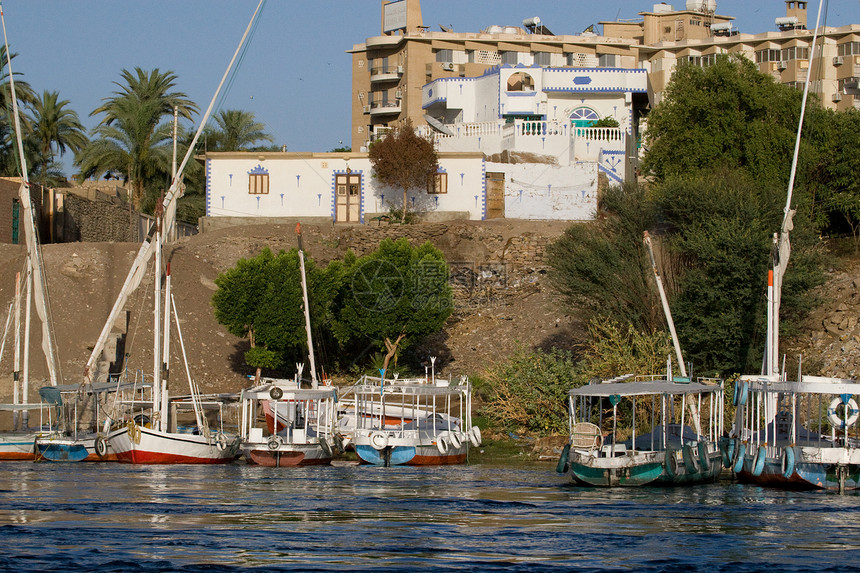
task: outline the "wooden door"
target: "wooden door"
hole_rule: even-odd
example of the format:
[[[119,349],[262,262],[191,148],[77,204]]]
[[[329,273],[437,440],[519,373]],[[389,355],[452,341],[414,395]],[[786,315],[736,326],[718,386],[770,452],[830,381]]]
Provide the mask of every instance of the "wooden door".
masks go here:
[[[336,203],[335,218],[336,222],[347,223],[360,223],[361,182],[361,175],[348,173],[343,175],[337,175],[336,184]]]
[[[505,214],[504,196],[505,182],[505,174],[498,172],[487,172],[486,177],[486,196],[487,206],[486,219],[504,218]]]

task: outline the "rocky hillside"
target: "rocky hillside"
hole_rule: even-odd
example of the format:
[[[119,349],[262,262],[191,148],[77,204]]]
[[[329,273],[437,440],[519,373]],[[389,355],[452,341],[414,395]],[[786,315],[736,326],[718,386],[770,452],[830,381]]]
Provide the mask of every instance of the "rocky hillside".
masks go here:
[[[304,227],[305,246],[311,257],[323,263],[352,249],[359,255],[374,249],[382,238],[405,236],[415,243],[430,240],[444,252],[452,266],[457,308],[442,332],[417,349],[423,355],[436,355],[445,373],[479,375],[486,366],[504,358],[518,346],[570,347],[582,327],[574,316],[567,314],[549,288],[545,276],[544,255],[546,246],[564,231],[564,223],[516,221],[456,222],[444,224],[336,227],[325,225]],[[230,227],[178,241],[165,255],[171,263],[174,291],[190,370],[204,391],[234,391],[246,383],[247,369],[242,366],[242,355],[248,346],[215,322],[210,304],[215,278],[240,258],[254,256],[265,246],[275,251],[296,246],[294,225]],[[53,322],[65,382],[80,382],[84,366],[139,246],[126,243],[70,243],[44,246],[43,252],[50,290]],[[860,377],[860,326],[858,320],[860,265],[855,265],[833,270],[821,293],[822,306],[812,315],[806,332],[793,346],[804,353],[804,362],[821,374]],[[132,374],[152,371],[152,281],[146,277],[128,306],[127,324],[118,325],[126,332],[127,369]],[[4,318],[13,295],[15,272],[23,266],[24,252],[21,246],[0,245],[0,317]],[[181,393],[186,379],[179,344],[172,344],[172,386]],[[11,358],[8,345],[0,366],[0,400],[8,401],[11,390]],[[30,365],[34,388],[47,378],[43,357],[35,351]],[[39,342],[38,328],[33,328],[33,340]]]

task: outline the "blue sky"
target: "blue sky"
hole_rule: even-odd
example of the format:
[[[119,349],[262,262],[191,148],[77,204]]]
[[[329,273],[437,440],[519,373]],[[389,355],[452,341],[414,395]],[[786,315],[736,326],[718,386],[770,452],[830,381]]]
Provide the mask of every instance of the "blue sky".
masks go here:
[[[171,70],[178,76],[177,87],[205,110],[258,1],[252,0],[6,0],[2,3],[11,50],[17,54],[12,69],[38,91],[58,91],[89,129],[100,120],[88,114],[117,88],[121,70],[137,68]],[[290,151],[326,151],[349,142],[351,56],[345,52],[368,37],[380,34],[380,0],[269,0],[222,107],[252,111],[280,145],[286,145]],[[520,0],[423,0],[423,21],[432,30],[451,25],[456,32],[475,32],[492,25],[520,25],[524,18],[538,16],[554,34],[575,34],[602,20],[636,18],[639,11],[651,10],[654,1],[614,0],[587,0],[527,2]],[[785,14],[784,0],[717,0],[717,13],[736,17],[736,26],[745,34],[775,30],[774,19]],[[860,3],[856,0],[830,1],[827,25],[860,24]],[[818,2],[809,1],[810,25],[814,22]],[[684,0],[673,2],[676,8],[684,7]]]

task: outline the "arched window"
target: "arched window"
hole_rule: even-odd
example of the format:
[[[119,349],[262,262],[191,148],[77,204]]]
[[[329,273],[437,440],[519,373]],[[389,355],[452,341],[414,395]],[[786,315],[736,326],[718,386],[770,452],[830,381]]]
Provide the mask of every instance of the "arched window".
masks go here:
[[[534,79],[529,74],[522,72],[518,72],[513,74],[508,78],[506,90],[514,92],[521,91],[534,91]]]
[[[579,107],[573,110],[569,117],[571,121],[571,125],[574,127],[588,127],[600,119],[599,115],[591,108],[583,106],[584,107]]]

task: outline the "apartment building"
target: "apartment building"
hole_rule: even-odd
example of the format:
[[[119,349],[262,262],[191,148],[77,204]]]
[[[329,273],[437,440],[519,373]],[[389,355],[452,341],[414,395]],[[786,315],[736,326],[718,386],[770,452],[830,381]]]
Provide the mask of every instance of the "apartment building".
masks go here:
[[[521,26],[492,25],[478,32],[432,31],[422,23],[420,0],[382,0],[381,33],[350,49],[353,61],[351,145],[358,152],[393,126],[408,118],[417,126],[464,122],[460,117],[436,117],[426,109],[437,104],[426,101],[424,87],[440,79],[480,77],[497,68],[512,67],[537,68],[644,69],[648,78],[647,102],[642,107],[658,103],[676,65],[682,61],[706,67],[722,54],[740,53],[757,63],[761,71],[771,74],[779,82],[802,89],[808,67],[812,66],[812,89],[825,105],[837,109],[860,107],[858,80],[860,76],[860,24],[824,28],[821,46],[811,53],[812,31],[807,29],[807,1],[785,0],[785,16],[775,16],[774,30],[754,34],[742,33],[734,27],[734,17],[717,14],[716,0],[688,0],[682,10],[665,3],[656,4],[633,22],[601,21],[602,33],[552,34],[536,17],[523,22]],[[519,119],[503,111],[499,109],[498,120]],[[776,1],[766,0],[759,9],[778,5]],[[536,113],[543,120],[547,114]]]

